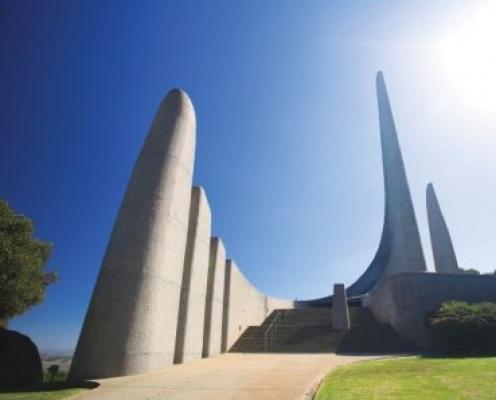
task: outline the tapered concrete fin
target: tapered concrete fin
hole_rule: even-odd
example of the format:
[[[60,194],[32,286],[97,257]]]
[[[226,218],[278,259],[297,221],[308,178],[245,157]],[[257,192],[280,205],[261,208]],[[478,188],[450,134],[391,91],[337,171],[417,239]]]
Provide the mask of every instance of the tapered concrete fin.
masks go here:
[[[384,276],[404,272],[419,272],[427,270],[419,232],[409,188],[407,177],[388,96],[382,72],[378,72],[376,78],[376,86],[379,115],[385,195],[385,214],[383,231],[378,250],[374,259],[366,271],[347,291],[349,296],[354,296],[366,293]]]
[[[209,267],[207,283],[207,293],[205,301],[204,335],[202,356],[207,357],[221,353],[222,341],[222,329],[224,298],[224,286],[226,263],[226,251],[221,239],[217,237],[211,237],[210,248]]]
[[[230,311],[231,285],[232,268],[233,262],[231,259],[226,259],[226,262],[224,272],[224,279],[223,302],[222,324],[221,343],[221,352],[223,353],[228,350],[228,333],[230,321],[229,319]]]
[[[442,273],[458,273],[458,265],[453,245],[445,219],[441,211],[437,197],[432,183],[427,184],[426,197],[426,202],[432,250],[436,271]]]
[[[387,92],[382,72],[378,72],[376,78],[376,84],[379,118],[383,168],[385,200],[385,212],[383,230],[379,246],[373,261],[359,279],[346,289],[348,298],[362,295],[368,293],[384,276],[404,272],[426,271],[426,266],[416,219],[402,156]],[[322,298],[308,301],[298,302],[299,307],[332,305],[332,296]]]
[[[81,332],[69,375],[69,380],[76,381],[86,379],[111,377],[145,372],[171,364],[173,360],[179,301],[187,234],[195,147],[196,123],[192,103],[184,92],[176,89],[170,92],[160,106],[141,150],[116,219],[106,252]]]
[[[211,228],[211,212],[205,192],[202,187],[193,187],[191,194],[191,200],[188,235],[184,264],[178,320],[175,349],[174,363],[181,363],[198,359],[202,357],[205,313],[205,299],[207,295],[207,283],[209,264]]]

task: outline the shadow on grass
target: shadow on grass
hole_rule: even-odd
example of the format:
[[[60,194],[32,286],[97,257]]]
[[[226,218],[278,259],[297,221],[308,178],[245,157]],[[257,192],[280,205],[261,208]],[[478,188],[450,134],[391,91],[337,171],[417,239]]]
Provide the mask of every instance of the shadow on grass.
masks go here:
[[[99,386],[98,382],[88,381],[76,383],[73,384],[65,382],[61,382],[45,383],[39,385],[33,386],[4,387],[0,387],[0,393],[10,393],[33,392],[47,392],[58,391],[68,389],[93,389]]]
[[[476,358],[487,358],[496,357],[496,354],[486,353],[487,354],[481,353],[449,353],[438,351],[433,351],[431,352],[424,352],[420,354],[421,358],[436,359],[453,359]]]

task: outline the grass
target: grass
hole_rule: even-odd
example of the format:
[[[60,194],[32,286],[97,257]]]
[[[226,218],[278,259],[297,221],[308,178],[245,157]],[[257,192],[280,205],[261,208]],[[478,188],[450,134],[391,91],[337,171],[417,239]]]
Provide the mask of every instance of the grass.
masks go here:
[[[464,358],[450,358],[407,357],[403,358],[369,361],[340,368],[327,375],[317,393],[316,400],[352,400],[356,399],[379,400],[490,400],[496,399],[496,357]]]
[[[91,383],[84,384],[77,387],[72,386],[66,383],[66,373],[59,373],[51,382],[47,375],[44,376],[44,381],[41,386],[35,387],[4,389],[0,389],[0,400],[56,400],[63,399],[81,392],[97,386]]]

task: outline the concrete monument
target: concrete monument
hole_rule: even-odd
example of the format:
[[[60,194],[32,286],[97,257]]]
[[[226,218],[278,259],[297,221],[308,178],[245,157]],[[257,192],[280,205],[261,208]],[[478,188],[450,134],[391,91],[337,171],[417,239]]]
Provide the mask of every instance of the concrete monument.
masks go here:
[[[477,299],[477,286],[485,281],[484,299],[494,286],[494,279],[464,278],[460,275],[426,274],[426,266],[404,164],[382,73],[378,72],[376,81],[384,178],[385,208],[383,231],[378,249],[372,262],[359,279],[345,290],[344,284],[335,285],[334,295],[314,300],[296,302],[270,297],[256,289],[233,260],[227,258],[221,239],[211,237],[211,212],[205,192],[201,187],[192,187],[196,131],[195,115],[191,101],[180,89],[171,91],[160,106],[135,166],[117,217],[81,332],[69,375],[71,381],[135,374],[228,351],[248,327],[259,325],[271,314],[272,322],[289,313],[278,311],[292,308],[333,307],[332,326],[342,334],[353,328],[353,313],[348,312],[348,304],[368,306],[378,320],[389,324],[397,331],[423,344],[426,336],[424,322],[412,310],[426,310],[447,299]],[[452,243],[432,186],[428,185],[427,203],[433,251],[437,272],[455,272],[458,268]],[[464,281],[470,281],[472,286],[463,286]],[[273,323],[268,320],[264,330]],[[411,293],[405,297],[408,287]]]
[[[173,362],[180,295],[187,236],[195,146],[195,115],[191,101],[185,93],[179,90],[172,90],[161,104],[145,141],[131,177],[115,223],[82,329],[69,375],[70,380],[111,377],[138,373],[162,367]]]
[[[81,332],[69,375],[71,381],[119,376],[140,373],[166,366],[216,354],[229,348],[248,325],[261,323],[274,308],[293,308],[293,301],[271,298],[255,289],[231,260],[226,265],[226,254],[220,239],[211,239],[211,214],[205,191],[199,187],[191,188],[195,154],[196,124],[193,106],[188,96],[180,90],[173,90],[167,96],[159,108],[134,169],[116,220]]]
[[[379,246],[373,261],[359,279],[347,289],[348,298],[359,297],[369,292],[380,280],[389,275],[405,272],[419,272],[426,271],[426,265],[414,210],[404,164],[382,72],[378,72],[376,79],[376,85],[378,105],[385,194],[385,212],[383,230]],[[321,299],[299,302],[301,307],[323,306],[332,304],[332,295]]]
[[[427,211],[432,250],[436,271],[442,273],[457,273],[459,270],[456,256],[447,225],[444,217],[441,211],[437,197],[432,183],[429,183],[426,191],[426,197]]]

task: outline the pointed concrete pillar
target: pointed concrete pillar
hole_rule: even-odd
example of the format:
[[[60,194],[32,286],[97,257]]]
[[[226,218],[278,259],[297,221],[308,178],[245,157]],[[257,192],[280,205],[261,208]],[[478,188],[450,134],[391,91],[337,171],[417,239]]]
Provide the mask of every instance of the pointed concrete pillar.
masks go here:
[[[174,363],[180,363],[195,360],[201,358],[203,346],[205,310],[205,301],[207,294],[207,280],[209,265],[211,226],[211,212],[203,187],[193,187],[191,195],[191,204],[189,221],[188,238],[185,256],[176,340],[175,358]]]
[[[221,352],[222,338],[222,325],[223,313],[224,291],[224,285],[226,262],[226,254],[224,246],[221,239],[215,237],[211,239],[210,250],[210,257],[208,277],[205,313],[203,351],[202,353],[203,357],[207,357],[219,354]]]
[[[185,93],[179,90],[172,90],[160,106],[143,146],[131,177],[114,226],[81,332],[69,376],[70,380],[75,381],[83,379],[102,378],[141,373],[169,365],[173,362],[177,320],[188,224],[195,145],[195,115],[191,101]]]
[[[231,278],[232,274],[233,264],[232,260],[228,259],[226,261],[224,279],[224,290],[223,307],[222,322],[221,345],[221,352],[223,353],[228,351],[228,345],[229,325],[231,290]]]
[[[333,291],[332,320],[332,325],[333,329],[338,330],[344,331],[350,329],[350,319],[346,292],[344,284],[335,284]]]
[[[428,218],[432,249],[435,266],[436,271],[442,273],[457,273],[459,270],[457,260],[452,242],[447,225],[440,208],[438,200],[433,187],[432,183],[429,183],[426,191],[426,198]]]
[[[380,132],[382,152],[385,193],[385,213],[383,231],[378,250],[371,264],[365,272],[347,291],[349,297],[364,294],[370,291],[382,277],[403,272],[421,272],[427,270],[420,237],[403,160],[390,105],[382,72],[378,72],[376,79],[377,96],[379,112]]]

